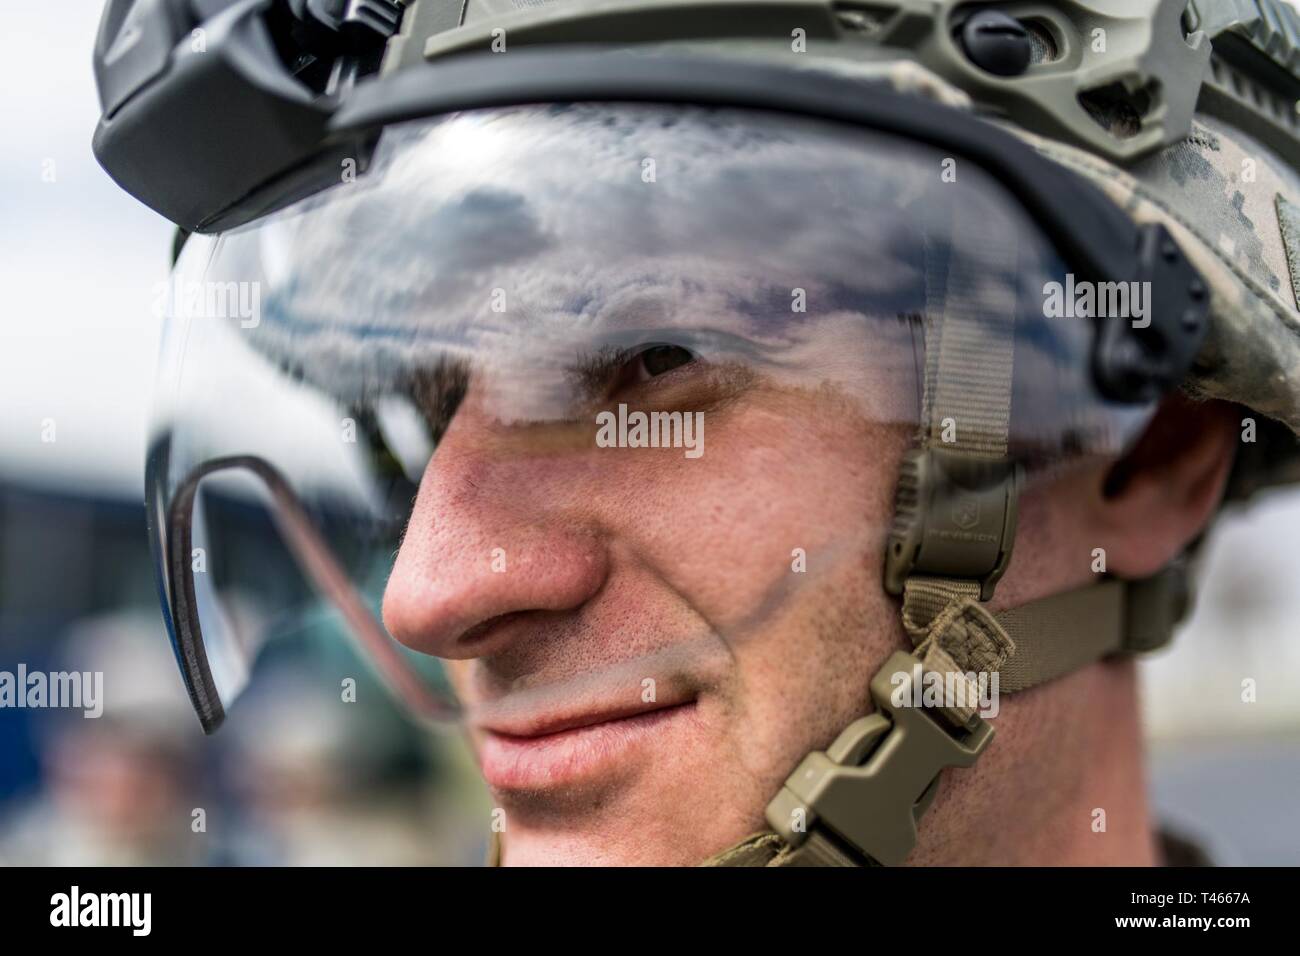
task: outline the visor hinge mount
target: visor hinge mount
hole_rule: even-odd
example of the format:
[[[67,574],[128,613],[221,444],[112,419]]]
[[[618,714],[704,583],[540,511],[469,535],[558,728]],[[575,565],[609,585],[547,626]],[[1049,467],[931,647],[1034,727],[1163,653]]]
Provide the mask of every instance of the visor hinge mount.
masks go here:
[[[1021,469],[1007,457],[990,457],[936,447],[911,449],[903,458],[895,499],[895,513],[885,552],[885,590],[892,595],[902,595],[906,579],[913,574],[977,580],[980,584],[980,600],[988,600],[1008,564],[1015,535]]]
[[[388,42],[400,29],[405,9],[404,0],[281,0],[291,19],[274,33],[284,46],[290,72],[318,93],[338,94],[355,83],[359,77],[375,72]],[[274,26],[275,11],[268,17]]]
[[[361,53],[384,45],[400,28],[405,7],[403,0],[287,0],[289,8],[320,47],[340,53]]]
[[[1096,326],[1092,373],[1102,397],[1132,404],[1152,402],[1179,383],[1191,369],[1208,329],[1210,297],[1206,282],[1162,223],[1148,223],[1138,226],[1133,278],[1126,282],[1106,282],[1095,285],[1094,319]]]
[[[940,773],[947,767],[971,767],[995,733],[990,723],[976,715],[963,730],[954,733],[938,716],[914,704],[914,686],[922,673],[922,662],[911,653],[896,651],[872,679],[870,689],[877,710],[848,726],[827,750],[807,754],[766,809],[767,822],[793,849],[802,845],[815,827],[873,862],[894,866],[903,862],[916,844],[918,823],[939,790]]]

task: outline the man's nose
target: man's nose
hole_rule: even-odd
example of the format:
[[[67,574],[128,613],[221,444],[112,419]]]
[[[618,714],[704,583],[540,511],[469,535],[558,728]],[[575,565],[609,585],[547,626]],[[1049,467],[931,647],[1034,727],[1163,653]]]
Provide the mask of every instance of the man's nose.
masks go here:
[[[608,552],[593,522],[581,515],[581,493],[575,493],[579,475],[565,468],[563,456],[511,454],[510,442],[475,442],[462,422],[452,422],[425,474],[383,599],[383,620],[391,635],[410,648],[451,660],[487,656],[506,645],[504,618],[534,611],[564,611],[577,609],[599,591],[608,573]]]

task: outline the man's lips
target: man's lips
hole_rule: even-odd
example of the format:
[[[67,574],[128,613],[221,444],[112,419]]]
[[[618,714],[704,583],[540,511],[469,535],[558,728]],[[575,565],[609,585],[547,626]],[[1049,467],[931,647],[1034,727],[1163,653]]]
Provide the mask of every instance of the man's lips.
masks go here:
[[[566,678],[543,680],[535,674],[530,685],[487,689],[467,713],[483,777],[496,790],[527,790],[537,794],[549,789],[595,781],[612,784],[655,758],[670,759],[674,752],[689,752],[692,734],[702,735],[701,705],[724,681],[732,662],[726,646],[713,635],[679,641],[649,653]],[[653,689],[654,701],[642,699],[648,687]]]
[[[691,693],[678,693],[662,701],[641,702],[637,701],[573,707],[562,710],[524,714],[503,715],[481,721],[481,730],[494,735],[519,740],[536,739],[556,735],[567,731],[625,719],[693,702],[695,695]]]
[[[637,753],[695,722],[697,706],[694,698],[676,701],[662,701],[630,706],[613,706],[594,711],[544,714],[479,729],[478,753],[481,769],[488,786],[502,790],[544,790],[612,773]]]

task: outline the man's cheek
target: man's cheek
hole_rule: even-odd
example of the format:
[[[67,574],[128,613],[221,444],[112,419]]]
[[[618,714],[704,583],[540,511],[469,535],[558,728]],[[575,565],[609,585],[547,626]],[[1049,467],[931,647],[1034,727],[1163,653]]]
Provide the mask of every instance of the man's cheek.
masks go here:
[[[745,522],[740,515],[726,517],[737,531],[732,534],[702,534],[696,541],[662,549],[655,559],[665,578],[724,637],[762,631],[791,612],[793,608],[830,587],[845,574],[870,574],[879,581],[883,531],[871,528],[856,505],[837,510],[825,494],[818,503],[822,511],[803,510],[788,501],[780,521],[770,514],[767,523]],[[696,519],[706,521],[711,512],[705,511]]]
[[[440,663],[456,697],[463,707],[471,707],[477,702],[472,675],[472,670],[476,665],[473,660],[444,660]]]

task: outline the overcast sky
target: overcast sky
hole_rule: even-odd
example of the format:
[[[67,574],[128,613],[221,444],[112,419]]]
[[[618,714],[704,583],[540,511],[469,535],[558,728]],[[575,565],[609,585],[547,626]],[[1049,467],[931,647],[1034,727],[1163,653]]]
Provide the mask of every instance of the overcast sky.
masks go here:
[[[4,29],[0,30],[0,117],[5,129],[0,157],[0,268],[6,305],[0,354],[0,465],[7,474],[60,482],[83,480],[138,495],[144,451],[144,432],[157,348],[157,321],[149,310],[155,283],[166,280],[171,230],[168,223],[119,190],[93,159],[90,143],[99,112],[90,59],[101,6],[100,0],[66,0],[62,2],[6,4]],[[55,442],[42,442],[42,422],[54,419]]]

